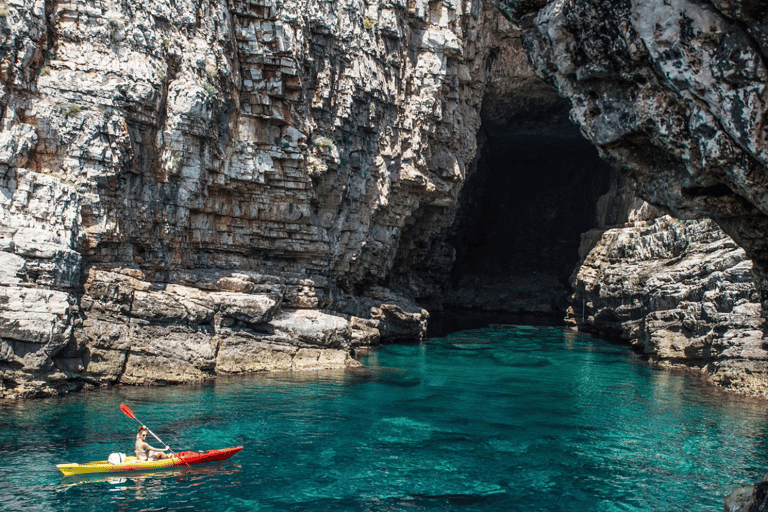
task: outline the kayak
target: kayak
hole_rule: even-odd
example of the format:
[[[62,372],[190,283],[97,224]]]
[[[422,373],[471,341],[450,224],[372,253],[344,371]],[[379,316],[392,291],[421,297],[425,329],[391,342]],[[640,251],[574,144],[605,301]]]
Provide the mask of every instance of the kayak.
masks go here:
[[[187,451],[177,453],[167,459],[162,459],[154,461],[141,461],[136,456],[121,457],[122,461],[113,463],[108,460],[80,463],[58,464],[57,468],[66,476],[92,473],[142,471],[175,467],[228,459],[241,450],[242,446],[211,450],[203,452]]]

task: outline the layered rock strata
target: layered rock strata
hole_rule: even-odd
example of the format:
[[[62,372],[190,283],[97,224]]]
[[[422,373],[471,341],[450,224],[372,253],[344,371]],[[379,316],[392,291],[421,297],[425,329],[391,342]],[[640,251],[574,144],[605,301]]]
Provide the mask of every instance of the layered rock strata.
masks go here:
[[[642,197],[682,218],[710,216],[753,258],[757,295],[740,289],[744,260],[733,260],[740,270],[720,277],[738,289],[733,307],[744,313],[766,297],[764,150],[761,137],[764,30],[759,11],[737,2],[688,2],[496,1],[504,11],[523,25],[524,37],[484,2],[277,2],[254,0],[209,4],[191,2],[51,3],[20,0],[0,5],[0,396],[28,396],[105,383],[159,383],[205,379],[218,373],[347,365],[352,346],[423,337],[428,314],[409,299],[439,300],[457,252],[448,242],[461,187],[473,166],[481,118],[489,126],[510,126],[529,137],[552,136],[552,123],[527,134],[531,111],[561,108],[523,60],[523,44],[538,73],[571,103],[571,116],[604,157],[622,171]],[[712,311],[679,305],[689,299],[665,299],[632,283],[624,291],[601,296],[596,278],[582,277],[584,317],[598,328],[625,333],[624,322],[635,322],[636,311],[615,321],[605,311],[624,308],[615,298],[645,293],[681,322],[702,322],[671,345],[699,347],[669,350],[636,336],[653,355],[703,364],[700,347],[761,356],[755,320],[744,320],[745,349],[732,349]],[[670,220],[636,226],[645,233],[620,246],[627,248],[649,237],[691,236],[708,248],[710,223],[680,231]],[[643,273],[648,261],[673,261],[679,246],[645,258],[625,257]],[[595,256],[594,266],[611,282],[614,256]],[[451,299],[466,306],[485,301],[459,288]],[[730,330],[739,314],[723,299]],[[677,332],[666,316],[654,332]],[[551,296],[549,278],[534,284]],[[694,285],[686,298],[710,291]],[[740,358],[712,356],[711,365]],[[677,275],[685,281],[693,270],[680,269]]]
[[[744,251],[711,220],[679,221],[666,215],[650,220],[637,220],[624,227],[588,232],[583,237],[584,261],[572,278],[574,292],[567,320],[581,328],[610,337],[623,339],[642,350],[653,362],[696,368],[706,372],[714,383],[746,393],[768,396],[768,351],[765,345],[765,322],[761,314],[760,298],[752,274],[753,265]]]
[[[637,195],[678,219],[712,219],[728,236],[706,221],[678,223],[665,219],[605,233],[576,279],[577,290],[572,319],[634,341],[654,358],[708,368],[716,381],[750,392],[766,393],[765,313],[768,308],[766,274],[768,267],[768,181],[765,134],[767,36],[764,11],[754,3],[723,0],[709,2],[670,0],[604,2],[595,0],[531,1],[494,0],[501,10],[523,27],[523,43],[536,73],[571,102],[571,118],[607,161],[626,178]]]
[[[18,0],[2,4],[0,11],[0,275],[0,395],[23,396],[56,392],[87,384],[176,382],[200,379],[219,373],[351,364],[347,349],[355,345],[424,336],[427,312],[383,287],[394,266],[404,276],[413,264],[439,254],[430,241],[450,223],[467,164],[473,157],[491,49],[498,54],[513,27],[482,2],[354,2],[239,0],[228,2],[161,1],[111,2]]]
[[[606,2],[595,0],[522,1],[494,0],[501,10],[524,27],[523,41],[536,72],[571,103],[571,118],[580,125],[583,134],[596,145],[602,156],[629,179],[640,197],[681,219],[711,218],[744,249],[752,260],[763,302],[768,298],[764,272],[768,265],[768,172],[768,154],[764,127],[767,72],[765,62],[768,52],[765,13],[755,2],[728,1],[659,0]]]

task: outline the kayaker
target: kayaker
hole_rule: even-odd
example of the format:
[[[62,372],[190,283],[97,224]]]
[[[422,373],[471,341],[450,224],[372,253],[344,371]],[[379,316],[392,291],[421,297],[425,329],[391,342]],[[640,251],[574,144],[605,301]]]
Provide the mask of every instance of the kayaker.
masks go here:
[[[169,458],[164,452],[168,450],[168,448],[160,449],[152,447],[146,442],[146,438],[149,431],[146,427],[141,426],[138,431],[135,444],[135,452],[138,459],[142,461],[154,461],[160,459]]]

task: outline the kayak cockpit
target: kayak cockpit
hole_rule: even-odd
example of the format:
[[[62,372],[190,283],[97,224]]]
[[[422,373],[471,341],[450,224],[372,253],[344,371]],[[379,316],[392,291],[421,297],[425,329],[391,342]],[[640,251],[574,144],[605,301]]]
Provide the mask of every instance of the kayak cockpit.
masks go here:
[[[84,463],[76,463],[60,464],[56,467],[66,476],[91,473],[112,472],[124,472],[142,470],[151,470],[227,459],[241,450],[241,446],[222,449],[209,450],[205,452],[186,451],[175,454],[169,458],[152,461],[140,461],[136,456],[122,457],[122,462],[113,463],[108,460],[96,461]]]

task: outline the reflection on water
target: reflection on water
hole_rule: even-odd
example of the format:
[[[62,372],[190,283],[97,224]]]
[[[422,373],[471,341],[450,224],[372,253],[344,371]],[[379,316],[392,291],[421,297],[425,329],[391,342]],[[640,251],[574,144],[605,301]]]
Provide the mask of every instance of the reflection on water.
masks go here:
[[[178,468],[179,467],[149,471],[136,471],[116,473],[99,473],[79,475],[74,475],[62,477],[57,487],[57,492],[65,491],[74,486],[85,484],[104,482],[114,485],[124,484],[131,482],[135,484],[135,489],[141,489],[143,483],[149,479],[159,479],[174,478],[177,482],[184,481],[195,482],[203,479],[216,480],[218,476],[235,474],[241,470],[241,466],[229,463],[218,463],[213,465]]]
[[[639,511],[722,510],[722,499],[734,486],[757,481],[768,467],[768,424],[764,401],[735,397],[706,386],[693,374],[652,369],[626,348],[553,327],[495,326],[416,344],[384,347],[361,358],[366,368],[319,372],[282,373],[225,378],[205,384],[159,388],[121,388],[82,393],[65,398],[0,404],[0,510],[103,510],[364,511],[375,510],[446,511],[558,511],[562,510]],[[131,452],[136,426],[117,409],[123,401],[177,452],[243,445],[245,449],[227,462],[142,473],[61,478],[55,463],[105,459],[110,452]]]

